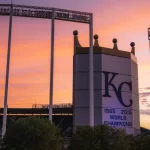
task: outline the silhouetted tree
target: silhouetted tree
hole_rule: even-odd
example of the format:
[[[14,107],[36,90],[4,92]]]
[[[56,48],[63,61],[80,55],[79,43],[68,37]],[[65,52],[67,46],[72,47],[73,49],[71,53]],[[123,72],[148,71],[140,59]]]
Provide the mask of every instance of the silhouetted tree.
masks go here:
[[[106,125],[103,125],[99,126],[95,126],[94,128],[88,127],[90,126],[82,127],[81,127],[77,129],[75,135],[74,133],[70,143],[69,150],[129,150],[130,148],[129,142],[127,138],[126,139],[126,135],[125,131],[107,126]]]
[[[62,147],[62,138],[60,135],[60,130],[54,126],[51,122],[45,119],[30,117],[31,118],[26,118],[12,121],[8,126],[7,129],[6,134],[4,138],[4,142],[6,149],[7,150],[60,150]]]
[[[146,136],[140,135],[134,137],[133,135],[131,142],[131,150],[150,150],[150,135],[146,135],[148,136],[144,135]]]

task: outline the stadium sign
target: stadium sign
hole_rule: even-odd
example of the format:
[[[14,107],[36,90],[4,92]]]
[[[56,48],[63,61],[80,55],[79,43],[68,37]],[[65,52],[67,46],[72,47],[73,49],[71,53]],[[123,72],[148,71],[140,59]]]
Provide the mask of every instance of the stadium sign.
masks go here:
[[[133,108],[132,91],[132,84],[131,79],[127,81],[126,82],[126,77],[122,78],[123,81],[120,82],[120,80],[118,81],[119,76],[122,76],[117,73],[114,72],[102,71],[104,83],[104,92],[102,96],[102,120],[103,124],[106,124],[113,127],[117,127],[125,129],[127,132],[132,133],[133,131],[134,126],[133,113]],[[126,88],[127,92],[124,92],[124,88]]]
[[[132,92],[132,82],[122,82],[120,83],[118,89],[112,82],[114,79],[118,74],[119,73],[109,72],[103,71],[103,72],[105,76],[105,95],[104,93],[103,97],[112,97],[109,92],[109,86],[111,86],[115,92],[116,95],[121,105],[125,107],[129,107],[132,106],[132,100],[130,100],[129,104],[125,104],[122,97],[122,89],[123,85],[127,85],[128,86],[130,91]],[[109,80],[109,76],[111,75],[111,77]]]
[[[52,19],[52,13],[53,9],[55,11],[54,18],[54,19],[58,20],[62,20],[69,21],[85,23],[90,24],[91,18],[91,13],[77,11],[62,9],[57,8],[43,7],[31,6],[17,5],[13,4],[12,7],[12,14],[13,16],[24,17],[39,18],[48,19]],[[0,4],[0,15],[6,16],[10,15],[11,9],[11,5],[7,4]]]

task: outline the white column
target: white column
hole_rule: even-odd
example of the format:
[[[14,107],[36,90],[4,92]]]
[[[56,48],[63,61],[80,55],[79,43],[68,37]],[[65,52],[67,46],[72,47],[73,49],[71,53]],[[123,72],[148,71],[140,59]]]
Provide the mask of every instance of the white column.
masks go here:
[[[90,43],[89,58],[89,91],[90,109],[89,107],[90,119],[89,117],[90,121],[90,126],[93,127],[94,125],[94,85],[93,81],[94,83],[93,79],[94,81],[93,74],[93,14],[91,14],[90,29]]]
[[[51,53],[50,68],[50,91],[49,95],[50,93],[49,98],[49,119],[52,123],[52,119],[53,105],[53,77],[54,63],[54,23],[55,11],[53,7],[52,12],[52,17],[51,32]]]
[[[10,10],[9,26],[8,41],[8,46],[7,57],[6,72],[5,87],[4,102],[3,118],[2,131],[2,137],[4,136],[6,131],[7,115],[7,109],[8,103],[7,105],[8,95],[8,88],[9,78],[9,74],[10,58],[11,44],[12,28],[12,23],[13,9],[13,5],[11,5]]]

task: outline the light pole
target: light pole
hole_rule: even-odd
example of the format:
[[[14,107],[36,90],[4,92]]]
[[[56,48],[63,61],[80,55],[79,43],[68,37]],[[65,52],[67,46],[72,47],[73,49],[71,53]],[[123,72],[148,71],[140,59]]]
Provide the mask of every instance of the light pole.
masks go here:
[[[9,78],[9,74],[10,58],[11,44],[12,28],[12,24],[13,8],[12,1],[11,1],[10,16],[9,22],[9,26],[8,41],[8,46],[7,57],[6,72],[5,88],[4,101],[3,117],[2,132],[2,137],[4,137],[6,130],[7,117],[7,113],[8,101],[7,103],[8,99],[8,90]]]
[[[52,123],[52,119],[53,105],[53,78],[54,74],[53,76],[54,72],[53,74],[54,70],[54,33],[55,27],[54,29],[55,26],[54,25],[55,21],[54,23],[55,19],[55,10],[53,7],[52,12],[52,17],[51,32],[51,53],[50,68],[50,93],[49,97],[50,95],[49,100],[49,119]]]
[[[89,109],[89,114],[90,112],[89,119],[89,124],[92,128],[94,125],[94,82],[93,67],[94,63],[93,62],[93,14],[91,14],[91,20],[89,26],[90,26],[89,30],[90,28],[90,37],[89,35],[90,39],[89,37],[90,41],[89,39],[90,43],[89,41],[90,45],[89,58],[89,102],[90,100]]]

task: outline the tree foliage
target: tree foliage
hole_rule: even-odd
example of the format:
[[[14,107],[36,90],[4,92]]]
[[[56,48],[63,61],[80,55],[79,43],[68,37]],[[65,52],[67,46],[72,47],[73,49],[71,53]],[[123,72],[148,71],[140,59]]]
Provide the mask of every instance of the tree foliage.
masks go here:
[[[33,117],[30,117],[30,118],[15,120],[9,123],[6,134],[4,138],[4,144],[6,148],[6,150],[61,150],[62,148],[63,141],[61,136],[60,135],[60,130],[57,128],[47,120]],[[136,135],[138,136],[127,135],[124,130],[119,129],[110,127],[106,125],[102,125],[93,127],[88,126],[84,126],[79,128],[78,127],[75,133],[73,135],[70,142],[69,149],[70,150],[150,150],[150,136]]]
[[[150,135],[147,136],[140,135],[133,137],[132,135],[132,140],[130,140],[131,142],[131,150],[150,150]]]
[[[74,133],[72,138],[70,142],[69,150],[150,150],[150,134],[149,136],[137,135],[138,136],[127,135],[124,130],[122,130],[115,128],[110,127],[105,125],[100,125],[102,126],[96,126],[93,128],[92,128],[88,126],[77,128],[76,133]]]
[[[124,131],[119,129],[113,128],[110,127],[105,125],[100,125],[102,126],[95,126],[94,128],[88,127],[90,126],[82,127],[78,128],[72,138],[70,143],[69,150],[129,150],[129,142],[126,137],[126,135]]]
[[[60,135],[60,130],[54,126],[51,122],[45,119],[44,119],[32,117],[29,118],[21,119],[14,121],[13,121],[8,125],[4,139],[4,143],[7,150],[60,150],[62,147],[62,139]]]

